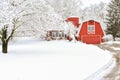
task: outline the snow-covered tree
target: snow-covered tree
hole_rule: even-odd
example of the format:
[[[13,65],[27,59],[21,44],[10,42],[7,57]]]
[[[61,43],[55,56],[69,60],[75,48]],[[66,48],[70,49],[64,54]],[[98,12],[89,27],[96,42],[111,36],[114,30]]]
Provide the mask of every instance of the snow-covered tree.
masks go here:
[[[65,26],[65,30],[64,28],[66,36],[68,39],[68,40],[72,41],[70,40],[76,40],[76,33],[77,29],[73,24],[72,22],[67,22],[67,26]]]
[[[52,4],[52,6],[58,14],[59,14],[64,18],[62,19],[66,19],[71,16],[79,16],[81,11],[81,7],[82,3],[81,0],[52,0],[51,6]],[[46,1],[50,2],[48,0]]]
[[[88,20],[88,19],[92,19],[99,20],[100,21],[104,19],[105,15],[106,4],[102,2],[101,3],[92,5],[88,7],[83,10],[84,11],[83,15],[85,14],[87,15],[83,17]]]
[[[22,23],[22,21],[21,23],[19,19],[21,16],[22,10],[21,10],[17,7],[23,3],[21,2],[17,4],[19,5],[14,4],[14,1],[10,0],[12,1],[8,0],[2,0],[4,1],[0,1],[1,2],[0,7],[0,37],[2,44],[2,51],[3,53],[7,53],[7,49],[9,40],[12,38],[16,30]]]
[[[59,30],[62,29],[63,31],[65,24],[66,26],[66,24],[60,15],[59,15],[55,12],[53,7],[52,7],[44,0],[34,0],[30,1],[32,0],[27,0],[25,4],[26,4],[25,7],[26,5],[25,9],[26,7],[26,12],[30,13],[26,15],[28,16],[25,15],[25,17],[22,17],[23,22],[24,21],[28,21],[18,29],[18,32],[22,33],[24,35],[31,35],[32,33],[32,36],[43,37],[45,38],[46,34],[47,31],[50,30],[57,30],[55,29]]]
[[[54,10],[46,1],[42,0],[11,0],[2,0],[0,6],[0,29],[1,39],[3,47],[3,53],[7,53],[7,48],[8,42],[14,35],[15,34],[17,36],[22,35],[26,36],[31,34],[35,36],[41,37],[41,36],[45,37],[46,33],[48,30],[52,30],[56,29],[58,30],[62,29],[63,30],[65,25],[67,25],[63,19],[62,18],[62,17],[57,14]],[[4,46],[5,44],[5,48]]]
[[[111,0],[110,4],[108,6],[107,12],[108,12],[106,20],[107,28],[106,33],[108,34],[112,34],[114,39],[114,41],[116,37],[120,37],[120,0]]]
[[[106,3],[100,2],[99,4],[95,4],[91,5],[88,7],[84,8],[80,17],[81,21],[92,20],[90,19],[94,20],[99,21],[101,24],[104,30],[106,29],[105,23],[104,23],[106,12]]]

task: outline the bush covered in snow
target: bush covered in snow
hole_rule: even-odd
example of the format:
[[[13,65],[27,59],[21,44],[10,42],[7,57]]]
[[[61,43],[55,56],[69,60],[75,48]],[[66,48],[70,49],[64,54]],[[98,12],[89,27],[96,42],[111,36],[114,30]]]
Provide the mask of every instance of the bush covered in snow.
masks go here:
[[[120,38],[115,38],[116,41],[120,41]]]
[[[105,35],[103,38],[103,39],[105,42],[108,41],[112,41],[113,40],[113,36],[111,35]]]

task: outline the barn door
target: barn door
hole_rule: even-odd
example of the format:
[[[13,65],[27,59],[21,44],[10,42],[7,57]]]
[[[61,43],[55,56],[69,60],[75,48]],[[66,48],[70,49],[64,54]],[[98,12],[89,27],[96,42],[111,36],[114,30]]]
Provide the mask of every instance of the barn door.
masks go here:
[[[101,36],[99,35],[83,35],[82,38],[82,42],[89,44],[100,44],[101,42]]]

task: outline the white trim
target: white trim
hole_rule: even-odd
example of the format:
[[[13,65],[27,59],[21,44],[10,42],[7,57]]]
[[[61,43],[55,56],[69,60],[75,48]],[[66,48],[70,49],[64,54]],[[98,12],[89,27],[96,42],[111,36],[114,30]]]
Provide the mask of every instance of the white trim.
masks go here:
[[[90,34],[95,34],[95,25],[88,25],[87,28],[87,33]],[[91,28],[90,27],[94,29],[92,30],[88,29]]]

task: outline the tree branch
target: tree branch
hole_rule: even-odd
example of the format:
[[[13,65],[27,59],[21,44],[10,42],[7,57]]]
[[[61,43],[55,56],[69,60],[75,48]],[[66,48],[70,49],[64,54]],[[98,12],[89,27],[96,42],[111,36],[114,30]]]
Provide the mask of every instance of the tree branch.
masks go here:
[[[16,25],[18,21],[18,18],[14,18],[12,24],[13,22],[13,27],[11,32],[6,41],[8,42],[10,39],[11,38],[12,38],[14,33],[16,29]]]
[[[10,37],[11,39],[15,31],[15,29],[13,28],[11,33],[10,34],[10,35],[6,41],[8,42],[10,39]]]
[[[0,30],[0,35],[2,35],[2,32]]]
[[[2,41],[2,37],[0,36],[1,41]]]
[[[22,22],[21,24],[16,27],[15,26],[15,30],[19,28],[19,27],[25,23],[26,22]]]

